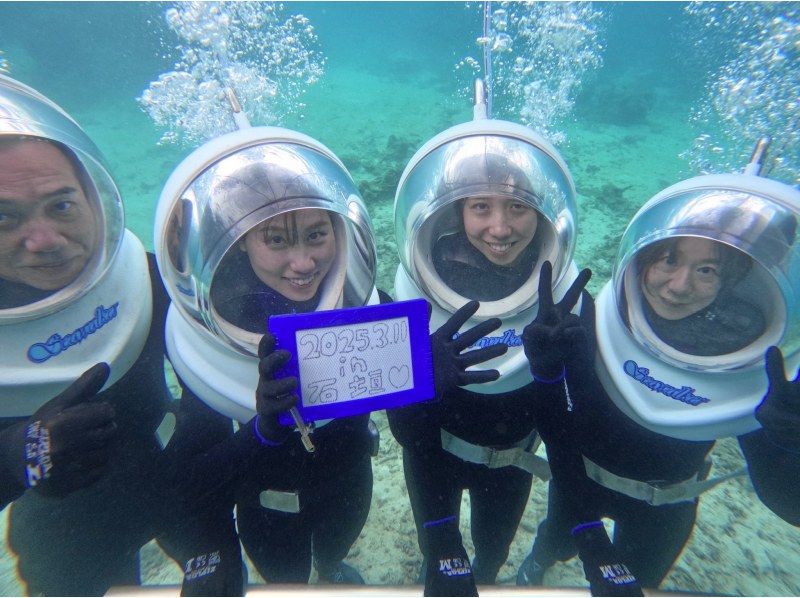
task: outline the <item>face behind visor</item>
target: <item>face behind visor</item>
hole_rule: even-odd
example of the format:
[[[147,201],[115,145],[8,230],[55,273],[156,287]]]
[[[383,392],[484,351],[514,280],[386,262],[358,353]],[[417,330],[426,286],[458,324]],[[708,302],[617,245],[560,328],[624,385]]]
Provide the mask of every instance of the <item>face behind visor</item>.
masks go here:
[[[365,305],[373,290],[376,267],[376,254],[371,225],[365,206],[344,166],[328,149],[309,137],[284,129],[263,127],[242,130],[212,140],[189,156],[174,172],[162,193],[157,212],[157,255],[165,284],[176,308],[190,325],[240,353],[254,356],[269,314]],[[243,319],[234,315],[242,308],[259,315]]]
[[[120,247],[124,229],[123,211],[120,196],[99,151],[78,126],[62,109],[34,90],[8,77],[0,75],[0,323],[10,323],[37,318],[63,309],[90,291],[104,275]]]
[[[470,299],[482,300],[477,317],[513,317],[536,304],[539,268],[544,260],[550,260],[554,267],[554,282],[559,283],[563,279],[570,265],[575,242],[576,208],[574,184],[565,163],[551,144],[526,127],[507,122],[482,119],[456,126],[435,137],[415,154],[402,175],[395,198],[395,227],[402,268],[417,288],[443,310],[452,313]],[[466,272],[493,272],[502,277],[509,271],[502,295],[484,295],[486,280],[466,280],[453,272],[460,264],[467,264]],[[498,225],[489,231],[492,217]],[[508,253],[513,259],[503,261]],[[485,227],[478,222],[483,217]]]
[[[800,216],[800,194],[796,189],[761,177],[746,175],[715,175],[692,178],[660,192],[636,214],[623,235],[612,280],[602,291],[597,300],[598,371],[608,393],[621,409],[638,422],[659,433],[692,440],[707,440],[747,432],[759,427],[752,414],[765,393],[767,382],[763,367],[764,350],[772,344],[782,348],[790,372],[800,358],[800,324],[798,314],[800,291],[800,253],[797,243],[797,223]]]

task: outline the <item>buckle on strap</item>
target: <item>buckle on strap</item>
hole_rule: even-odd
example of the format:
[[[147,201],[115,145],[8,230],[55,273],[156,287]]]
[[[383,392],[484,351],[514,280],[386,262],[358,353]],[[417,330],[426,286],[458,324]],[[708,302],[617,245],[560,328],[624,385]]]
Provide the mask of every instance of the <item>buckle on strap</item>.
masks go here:
[[[605,488],[618,492],[635,499],[643,501],[653,506],[658,506],[692,501],[704,492],[729,479],[747,474],[747,467],[743,468],[728,474],[707,480],[703,479],[698,480],[698,474],[677,483],[666,485],[658,485],[619,476],[605,469],[583,456],[584,466],[588,477]],[[707,474],[708,465],[705,469]]]
[[[499,449],[473,444],[454,435],[445,430],[440,429],[442,449],[465,461],[486,466],[492,469],[513,466],[520,468],[546,481],[550,479],[550,471],[546,460],[539,457],[534,454],[541,441],[536,431],[509,448]]]
[[[291,513],[295,514],[301,511],[300,499],[298,491],[292,492],[273,490],[266,490],[259,493],[259,500],[262,507],[267,509],[274,510],[286,513]]]

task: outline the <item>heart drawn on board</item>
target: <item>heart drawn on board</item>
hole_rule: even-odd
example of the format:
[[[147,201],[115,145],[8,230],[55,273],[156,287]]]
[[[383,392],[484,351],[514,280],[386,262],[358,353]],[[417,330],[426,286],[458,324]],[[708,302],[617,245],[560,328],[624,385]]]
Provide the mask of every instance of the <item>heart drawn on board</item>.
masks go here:
[[[388,374],[389,382],[396,388],[401,388],[408,383],[410,376],[410,371],[407,365],[400,366],[402,367],[391,366]]]

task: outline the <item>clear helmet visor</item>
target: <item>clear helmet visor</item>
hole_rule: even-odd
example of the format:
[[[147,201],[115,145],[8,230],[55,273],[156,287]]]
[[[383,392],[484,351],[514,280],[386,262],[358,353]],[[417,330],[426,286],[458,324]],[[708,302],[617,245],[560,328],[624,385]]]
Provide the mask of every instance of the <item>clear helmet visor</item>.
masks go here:
[[[544,260],[552,261],[556,283],[564,275],[572,257],[575,231],[575,192],[571,177],[559,155],[551,145],[527,128],[500,121],[482,120],[451,128],[421,149],[409,164],[398,188],[395,203],[395,226],[402,265],[423,292],[445,310],[454,311],[469,299],[481,300],[480,317],[507,317],[521,312],[537,303],[538,271]]]
[[[650,202],[634,217],[623,237],[614,273],[615,298],[620,317],[635,340],[660,359],[688,370],[721,371],[759,365],[768,346],[779,345],[789,354],[797,350],[799,326],[797,304],[800,281],[797,275],[800,263],[796,241],[798,200],[796,191],[784,185],[756,177],[727,175],[723,177],[699,177],[665,190]]]
[[[64,308],[87,293],[104,274],[119,249],[124,228],[123,208],[118,190],[106,167],[99,151],[80,128],[63,110],[33,90],[7,77],[0,76],[0,322],[11,323],[44,316]]]
[[[160,230],[158,258],[169,294],[186,317],[241,353],[255,354],[270,315],[365,305],[372,291],[376,272],[376,253],[371,224],[365,207],[346,169],[327,149],[307,137],[294,134],[299,141],[270,141],[262,131],[259,143],[224,152],[192,179],[181,192],[173,194],[169,182],[160,202],[167,202],[164,225]],[[227,135],[229,139],[260,134],[257,130],[249,129]],[[264,129],[273,136],[277,129]]]

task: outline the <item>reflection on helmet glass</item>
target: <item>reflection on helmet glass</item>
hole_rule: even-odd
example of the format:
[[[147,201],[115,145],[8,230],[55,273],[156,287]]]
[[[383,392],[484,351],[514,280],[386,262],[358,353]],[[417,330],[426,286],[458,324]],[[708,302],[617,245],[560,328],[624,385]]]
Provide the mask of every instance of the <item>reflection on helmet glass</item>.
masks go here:
[[[170,215],[169,222],[166,233],[167,239],[166,245],[169,257],[176,271],[182,273],[186,271],[187,265],[187,249],[188,234],[192,213],[192,203],[189,199],[183,198],[175,204],[172,214]]]
[[[180,165],[162,193],[156,225],[156,255],[169,294],[175,306],[192,326],[202,327],[225,344],[244,354],[255,355],[269,315],[362,306],[372,297],[376,268],[375,244],[367,210],[348,172],[329,150],[312,139],[287,129],[253,127],[221,138],[197,150]]]
[[[85,182],[89,178],[79,160],[69,149],[57,143],[29,137],[8,137],[0,139],[0,309],[19,307],[37,302],[68,286],[78,280],[97,253],[98,227],[95,209],[90,201],[91,189]]]
[[[487,197],[477,196],[460,200],[447,209],[455,210],[454,219],[458,226],[455,232],[440,236],[435,242],[433,248],[433,265],[443,282],[453,290],[464,297],[484,301],[494,301],[510,295],[530,279],[538,258],[537,244],[534,240],[539,219],[537,211],[527,203],[510,197]]]
[[[631,299],[626,319],[631,327],[648,327],[663,342],[682,353],[698,356],[718,356],[730,354],[747,347],[763,336],[768,327],[767,314],[775,312],[778,306],[764,305],[763,297],[773,296],[763,291],[768,277],[752,259],[742,252],[722,243],[699,237],[675,237],[649,245],[639,252],[634,260],[635,274],[640,298],[637,302]],[[626,292],[635,293],[636,289],[626,279]],[[645,317],[637,319],[638,311]]]
[[[269,314],[312,312],[319,306],[323,285],[334,264],[337,250],[336,235],[333,222],[339,217],[323,209],[304,209],[281,214],[251,228],[228,252],[218,268],[211,290],[211,299],[218,314],[236,327],[255,333],[263,333]]]

